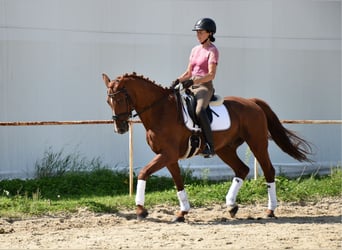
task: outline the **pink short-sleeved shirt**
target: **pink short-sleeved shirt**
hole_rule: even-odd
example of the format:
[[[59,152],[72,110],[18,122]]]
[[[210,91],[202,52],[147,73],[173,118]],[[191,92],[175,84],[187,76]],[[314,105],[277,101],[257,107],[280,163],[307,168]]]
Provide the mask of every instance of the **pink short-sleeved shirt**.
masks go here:
[[[207,47],[203,47],[203,45],[198,45],[193,48],[190,55],[190,61],[192,68],[192,76],[198,76],[202,77],[209,73],[209,65],[212,64],[218,64],[219,53],[218,50],[215,45],[211,44]]]

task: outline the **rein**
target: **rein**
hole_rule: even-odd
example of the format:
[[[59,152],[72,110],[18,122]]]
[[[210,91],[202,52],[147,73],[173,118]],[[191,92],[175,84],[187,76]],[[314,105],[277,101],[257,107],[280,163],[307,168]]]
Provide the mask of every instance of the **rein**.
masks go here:
[[[151,104],[143,108],[139,111],[136,110],[134,106],[131,98],[128,94],[126,89],[124,88],[121,89],[111,94],[107,94],[110,98],[114,98],[114,96],[120,93],[124,93],[126,97],[127,109],[128,110],[130,110],[130,111],[125,112],[117,115],[113,115],[112,118],[114,120],[119,120],[119,117],[122,116],[128,115],[129,118],[134,118],[141,115],[143,113],[147,111],[153,107],[158,104],[162,101],[165,100],[165,96],[166,98],[168,94],[162,96],[162,97]],[[133,115],[132,116],[132,111],[134,110],[137,112]],[[131,103],[131,111],[130,109],[129,104],[130,103]]]
[[[164,98],[168,96],[167,95],[163,95],[161,98],[149,105],[143,108],[140,112],[136,111],[137,113],[132,116],[133,118],[137,116],[139,116],[146,111],[150,109],[157,104],[166,99]]]

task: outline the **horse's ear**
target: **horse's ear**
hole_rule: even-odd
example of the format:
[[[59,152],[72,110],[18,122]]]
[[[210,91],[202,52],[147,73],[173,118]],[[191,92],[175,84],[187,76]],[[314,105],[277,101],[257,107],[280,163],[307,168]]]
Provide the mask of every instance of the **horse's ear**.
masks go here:
[[[109,87],[110,79],[104,72],[102,75],[102,77],[106,86]]]

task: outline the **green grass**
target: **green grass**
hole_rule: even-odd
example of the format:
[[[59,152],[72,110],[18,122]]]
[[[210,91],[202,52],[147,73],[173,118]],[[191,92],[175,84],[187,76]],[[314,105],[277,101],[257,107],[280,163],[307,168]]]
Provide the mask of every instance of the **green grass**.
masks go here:
[[[99,169],[95,171],[67,174],[57,177],[48,177],[30,180],[6,180],[0,181],[0,217],[10,217],[37,216],[49,214],[64,213],[73,213],[82,207],[95,212],[112,213],[124,208],[134,209],[134,196],[128,196],[128,175],[106,169]],[[310,176],[292,180],[282,176],[276,177],[278,201],[311,201],[318,200],[324,197],[341,197],[341,190],[342,170],[333,170],[331,175],[325,176]],[[198,207],[216,204],[224,204],[227,191],[231,183],[230,181],[218,182],[200,180],[193,178],[189,178],[186,187],[190,202],[193,207]],[[150,207],[159,204],[178,205],[175,188],[170,178],[153,176],[147,181],[146,198],[146,206]],[[267,192],[265,181],[262,177],[256,180],[246,180],[239,193],[237,201],[242,204],[248,204],[267,201]]]
[[[112,170],[102,164],[98,159],[89,162],[83,159],[68,157],[68,161],[60,154],[53,154],[48,152],[41,161],[36,163],[37,173],[36,178],[24,180],[18,179],[0,181],[0,217],[14,217],[37,216],[62,213],[75,213],[81,208],[100,213],[112,213],[124,208],[135,209],[134,196],[128,196],[129,184],[128,170]],[[342,171],[340,166],[331,169],[331,174],[326,176],[313,175],[309,176],[302,176],[296,179],[290,179],[283,176],[276,176],[278,201],[295,201],[300,202],[315,201],[325,197],[341,197],[342,191]],[[193,178],[191,171],[182,169],[182,173],[189,199],[192,207],[199,207],[225,203],[225,197],[232,181],[210,181],[205,176],[200,179]],[[179,206],[172,178],[152,176],[147,180],[146,193],[146,208],[159,204]],[[264,178],[260,177],[256,180],[246,180],[243,185],[237,197],[237,202],[241,204],[250,204],[267,201],[267,190]],[[136,177],[134,177],[134,188],[136,185]],[[91,170],[83,166],[92,166]]]

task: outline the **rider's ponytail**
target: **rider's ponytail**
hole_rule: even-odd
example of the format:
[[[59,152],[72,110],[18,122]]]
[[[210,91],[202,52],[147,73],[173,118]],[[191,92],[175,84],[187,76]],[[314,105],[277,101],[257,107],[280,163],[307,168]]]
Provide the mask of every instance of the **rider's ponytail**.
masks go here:
[[[211,35],[210,33],[209,39],[211,42],[215,42],[216,39],[215,38],[212,33]]]

